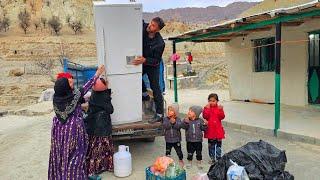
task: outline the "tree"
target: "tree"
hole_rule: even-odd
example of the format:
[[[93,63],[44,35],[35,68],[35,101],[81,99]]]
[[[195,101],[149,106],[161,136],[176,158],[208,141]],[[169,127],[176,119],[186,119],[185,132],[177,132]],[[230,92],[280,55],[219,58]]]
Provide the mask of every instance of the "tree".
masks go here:
[[[6,17],[5,16],[1,22],[1,26],[4,30],[5,32],[9,29],[10,23],[10,22],[9,18]]]
[[[40,21],[39,20],[35,20],[33,23],[34,24],[36,31],[40,25]]]
[[[82,28],[83,30],[83,25],[80,20],[79,21],[71,22],[69,23],[69,27],[73,30],[76,35],[78,33],[76,32],[81,32]]]
[[[3,28],[2,25],[2,20],[0,18],[0,32],[1,32]]]
[[[38,67],[41,74],[49,76],[52,82],[55,82],[55,78],[56,80],[54,73],[55,75],[54,71],[56,64],[55,66],[55,61],[51,59],[47,60],[40,60],[35,62],[35,66]]]
[[[2,9],[2,14],[4,19],[7,15],[8,14],[6,8],[5,10],[3,6]]]
[[[71,18],[70,14],[69,16],[68,14],[66,17],[66,23],[69,24],[70,24]]]
[[[26,11],[26,8],[23,12],[22,10],[18,15],[18,18],[20,22],[19,24],[20,26],[23,30],[26,35],[27,31],[27,30],[30,26],[30,13]]]
[[[32,13],[35,14],[36,12],[36,8],[34,0],[30,2],[30,5]]]
[[[0,0],[0,7],[3,11],[4,10],[5,4],[5,2],[1,2]]]
[[[58,34],[62,28],[62,25],[59,18],[60,17],[54,16],[48,21],[48,24],[56,34],[57,36]]]
[[[46,28],[47,21],[48,20],[44,17],[41,18],[41,23],[42,23],[44,28]]]

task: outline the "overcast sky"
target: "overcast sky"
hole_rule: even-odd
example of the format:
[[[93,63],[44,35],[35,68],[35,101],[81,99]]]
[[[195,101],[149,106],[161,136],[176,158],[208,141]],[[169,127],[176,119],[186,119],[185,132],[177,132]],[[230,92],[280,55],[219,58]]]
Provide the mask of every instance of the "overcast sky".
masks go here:
[[[214,5],[221,6],[225,6],[233,2],[241,1],[254,2],[258,2],[262,0],[137,0],[135,1],[143,4],[144,13],[145,12],[151,12],[158,11],[162,9],[176,8],[183,7],[205,7]],[[129,0],[107,0],[105,1],[120,2],[129,2]]]

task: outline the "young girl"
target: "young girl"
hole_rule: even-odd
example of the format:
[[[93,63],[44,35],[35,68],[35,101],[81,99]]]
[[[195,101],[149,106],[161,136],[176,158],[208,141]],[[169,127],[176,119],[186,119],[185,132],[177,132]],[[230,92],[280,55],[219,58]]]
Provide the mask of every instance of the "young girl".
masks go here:
[[[205,136],[208,140],[208,149],[211,160],[209,163],[212,164],[216,162],[217,160],[221,158],[221,154],[222,140],[223,139],[225,138],[225,134],[224,129],[221,122],[225,117],[224,111],[222,106],[218,104],[219,99],[217,94],[211,93],[208,97],[208,104],[204,107],[203,114],[203,118],[207,120],[208,122],[208,128],[205,132]]]
[[[180,166],[184,166],[183,158],[183,154],[181,148],[181,133],[180,129],[182,128],[182,123],[179,117],[178,118],[179,113],[179,109],[178,104],[173,104],[168,107],[168,110],[167,117],[164,118],[163,122],[163,126],[166,144],[166,156],[171,156],[171,151],[172,147],[174,148],[179,158],[179,162]]]
[[[89,135],[89,145],[87,157],[87,169],[89,178],[94,177],[98,174],[107,171],[113,171],[113,150],[112,131],[112,127],[110,114],[112,114],[114,110],[111,101],[111,91],[108,87],[107,82],[103,78],[99,78],[94,85],[91,97],[90,96],[88,115],[86,119],[87,125],[87,131]]]
[[[186,130],[186,134],[185,132],[187,144],[188,160],[187,168],[191,168],[192,166],[192,161],[194,152],[196,152],[196,158],[198,162],[198,165],[197,163],[199,169],[202,169],[201,163],[202,159],[202,149],[203,133],[202,131],[206,130],[207,126],[207,122],[199,117],[202,111],[202,107],[198,106],[193,106],[189,108],[189,110],[187,116],[184,120],[184,127]]]

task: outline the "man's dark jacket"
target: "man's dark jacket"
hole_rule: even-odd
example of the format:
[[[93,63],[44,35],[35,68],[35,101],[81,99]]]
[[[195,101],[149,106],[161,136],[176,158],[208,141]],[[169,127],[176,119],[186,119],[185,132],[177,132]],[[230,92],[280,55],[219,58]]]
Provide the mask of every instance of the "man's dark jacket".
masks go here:
[[[148,34],[146,30],[148,25],[147,23],[143,22],[143,57],[146,58],[146,62],[144,63],[144,67],[158,67],[162,59],[162,55],[164,51],[165,47],[165,43],[160,33],[156,33],[155,37],[151,39],[151,38],[148,37]]]

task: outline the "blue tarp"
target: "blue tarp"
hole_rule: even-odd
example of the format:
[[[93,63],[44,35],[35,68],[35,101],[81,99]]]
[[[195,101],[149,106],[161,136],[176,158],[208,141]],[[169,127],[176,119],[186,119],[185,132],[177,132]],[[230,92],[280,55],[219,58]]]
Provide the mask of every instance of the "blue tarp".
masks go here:
[[[97,67],[88,67],[78,64],[72,62],[67,59],[64,59],[63,64],[64,72],[68,72],[72,73],[75,79],[75,83],[77,87],[80,87],[94,75],[96,71]],[[160,88],[162,92],[165,92],[165,88],[164,71],[164,66],[163,59],[160,63],[160,67],[159,82]],[[145,84],[147,88],[151,89],[149,80],[146,74],[143,77],[143,81]]]

